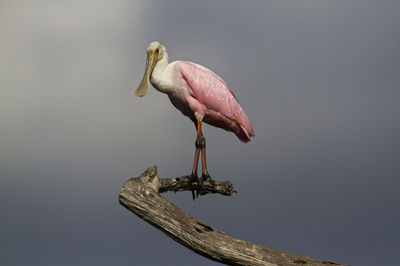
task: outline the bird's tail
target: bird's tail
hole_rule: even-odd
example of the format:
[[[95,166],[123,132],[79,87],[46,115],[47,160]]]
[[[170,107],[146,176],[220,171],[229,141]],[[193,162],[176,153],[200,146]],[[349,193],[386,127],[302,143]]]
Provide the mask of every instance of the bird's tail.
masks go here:
[[[237,124],[237,130],[235,132],[236,135],[242,142],[246,143],[250,141],[251,140],[250,137],[255,136],[253,131],[251,127],[251,131],[249,133],[248,131],[245,127],[240,124]]]
[[[242,111],[234,120],[234,121],[237,126],[235,131],[234,131],[238,138],[243,142],[249,142],[251,137],[255,136],[253,127],[248,117],[244,111]]]

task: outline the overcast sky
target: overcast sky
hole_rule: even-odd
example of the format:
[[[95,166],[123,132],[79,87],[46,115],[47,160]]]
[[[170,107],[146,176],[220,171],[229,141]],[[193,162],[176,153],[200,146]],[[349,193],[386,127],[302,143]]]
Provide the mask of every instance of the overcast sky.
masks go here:
[[[254,126],[256,137],[248,144],[241,143],[234,134],[205,125],[203,129],[206,138],[209,173],[216,179],[232,181],[239,193],[230,198],[213,195],[192,201],[190,191],[164,196],[199,220],[235,237],[290,252],[355,265],[398,265],[400,226],[400,137],[400,1],[339,1],[309,0],[287,1],[152,1],[10,1],[0,1],[0,265],[195,265],[216,264],[188,250],[119,205],[118,194],[124,182],[154,164],[158,165],[161,178],[190,174],[194,150],[195,131],[192,123],[173,107],[166,96],[153,89],[141,99],[131,93],[139,83],[144,71],[146,48],[151,41],[158,40],[166,46],[171,60],[187,60],[202,64],[219,74],[230,86]]]

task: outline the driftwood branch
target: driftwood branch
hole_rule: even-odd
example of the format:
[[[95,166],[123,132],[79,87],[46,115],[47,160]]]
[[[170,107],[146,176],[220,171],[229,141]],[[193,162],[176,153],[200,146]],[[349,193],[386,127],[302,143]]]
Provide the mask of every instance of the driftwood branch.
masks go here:
[[[167,178],[159,179],[159,188],[158,192],[160,193],[172,191],[176,192],[181,191],[196,190],[198,186],[197,182],[189,183],[190,176],[184,176],[177,178]],[[215,181],[213,186],[209,181],[205,181],[202,185],[202,190],[200,191],[200,195],[210,194],[214,194],[216,193],[221,194],[227,196],[231,196],[232,194],[237,192],[233,187],[230,181]]]
[[[315,259],[307,256],[297,255],[277,250],[242,240],[236,239],[226,234],[198,221],[173,204],[162,197],[159,193],[169,191],[176,191],[191,190],[195,188],[188,185],[188,176],[178,178],[166,179],[160,179],[157,175],[157,167],[154,166],[149,168],[137,178],[132,178],[126,181],[120,193],[119,198],[120,203],[144,220],[151,224],[165,233],[176,241],[197,253],[212,260],[231,265],[343,265],[337,263]],[[204,183],[205,188],[202,194],[213,193],[219,193],[223,195],[231,195],[235,190],[230,182],[226,181],[224,182],[216,182],[215,188],[208,182]],[[192,186],[196,186],[195,182]]]

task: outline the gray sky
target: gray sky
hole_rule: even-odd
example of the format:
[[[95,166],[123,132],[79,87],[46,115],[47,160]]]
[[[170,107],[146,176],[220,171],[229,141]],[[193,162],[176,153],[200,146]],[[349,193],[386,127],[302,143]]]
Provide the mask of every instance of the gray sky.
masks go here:
[[[167,194],[166,197],[198,219],[236,237],[293,253],[357,265],[397,265],[400,234],[399,190],[400,156],[400,30],[400,1],[304,1],[192,1],[182,1],[1,1],[0,6],[0,251],[0,264],[11,265],[196,265],[214,264],[184,248],[119,205],[118,194],[126,178],[138,175],[149,166],[157,163],[160,177],[179,176],[190,173],[194,149],[195,131],[192,123],[171,105],[167,97],[153,89],[145,98],[138,98],[129,93],[138,85],[144,70],[146,45],[155,39],[166,45],[171,60],[193,61],[209,67],[222,77],[235,93],[254,126],[256,137],[248,144],[243,144],[231,133],[205,125],[204,132],[207,139],[209,171],[214,178],[232,181],[239,193],[230,198],[207,196],[193,202],[190,193]]]

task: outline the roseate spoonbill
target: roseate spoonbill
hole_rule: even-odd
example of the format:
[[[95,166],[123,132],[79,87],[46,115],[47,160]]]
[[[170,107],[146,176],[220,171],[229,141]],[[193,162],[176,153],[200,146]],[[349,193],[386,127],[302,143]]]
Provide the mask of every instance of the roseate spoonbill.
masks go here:
[[[191,62],[181,61],[176,61],[168,64],[168,55],[166,49],[161,43],[154,41],[147,46],[147,57],[144,75],[139,85],[135,91],[135,95],[141,97],[147,94],[150,88],[149,79],[154,87],[161,92],[167,94],[173,105],[194,122],[197,130],[197,137],[195,143],[195,153],[190,182],[198,181],[198,186],[197,195],[201,189],[201,185],[205,180],[209,179],[212,184],[214,183],[207,170],[206,161],[206,143],[202,131],[202,122],[233,132],[243,142],[250,142],[250,137],[254,136],[254,131],[248,117],[242,109],[233,93],[227,85],[220,77],[210,70],[200,65]],[[200,154],[201,152],[202,176],[199,180],[197,174],[197,168]]]

